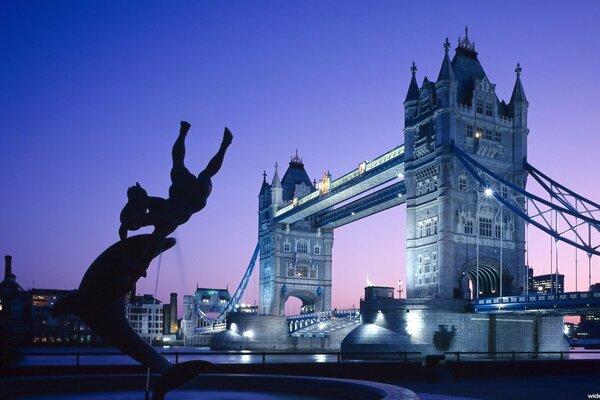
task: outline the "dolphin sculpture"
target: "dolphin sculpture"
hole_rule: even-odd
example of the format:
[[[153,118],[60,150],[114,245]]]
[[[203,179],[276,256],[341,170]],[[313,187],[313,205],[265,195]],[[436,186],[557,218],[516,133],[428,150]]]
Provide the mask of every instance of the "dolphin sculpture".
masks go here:
[[[176,242],[174,238],[166,238],[159,244],[151,233],[130,237],[115,243],[98,256],[88,269],[81,281],[79,288],[57,302],[52,309],[52,316],[56,317],[65,314],[73,314],[78,316],[99,336],[107,343],[157,372],[164,373],[171,368],[172,364],[134,331],[126,317],[126,307],[129,293],[139,278],[145,275],[152,259],[174,246]],[[148,254],[153,254],[149,259]]]

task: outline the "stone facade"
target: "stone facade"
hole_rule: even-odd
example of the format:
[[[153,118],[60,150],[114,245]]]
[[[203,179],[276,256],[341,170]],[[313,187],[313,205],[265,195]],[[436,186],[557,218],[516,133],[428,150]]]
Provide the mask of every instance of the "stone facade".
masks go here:
[[[279,224],[274,219],[275,212],[316,189],[306,173],[301,159],[296,155],[291,161],[284,177],[280,180],[277,168],[270,186],[266,181],[266,174],[259,196],[259,227],[260,261],[259,283],[260,287],[260,314],[277,316],[285,314],[285,303],[289,297],[299,298],[302,302],[302,313],[318,312],[331,309],[331,295],[333,230],[314,227],[314,216],[291,224]]]
[[[461,355],[460,358],[512,358],[512,352],[522,353],[514,356],[521,358],[561,358],[559,353],[546,354],[542,352],[568,352],[568,344],[562,333],[563,320],[561,316],[553,316],[495,313],[484,314],[464,313],[464,300],[371,298],[361,301],[361,312],[362,324],[345,337],[341,345],[341,351],[347,353],[366,352],[420,352],[415,357],[453,352],[470,353]]]
[[[438,298],[447,299],[476,297],[476,293],[470,293],[478,288],[480,297],[496,297],[500,295],[500,274],[503,295],[523,293],[526,286],[525,247],[525,224],[492,196],[484,196],[484,190],[452,153],[452,145],[461,149],[479,162],[518,187],[524,188],[527,179],[522,164],[527,155],[527,112],[528,106],[517,69],[517,79],[510,102],[499,101],[494,86],[486,75],[478,59],[472,42],[465,36],[459,43],[452,61],[449,56],[449,42],[445,44],[445,54],[437,81],[433,82],[425,78],[420,87],[416,81],[416,68],[413,63],[410,87],[404,104],[405,116],[405,175],[407,191],[407,297],[412,298]],[[507,196],[514,195],[508,186],[489,188]]]

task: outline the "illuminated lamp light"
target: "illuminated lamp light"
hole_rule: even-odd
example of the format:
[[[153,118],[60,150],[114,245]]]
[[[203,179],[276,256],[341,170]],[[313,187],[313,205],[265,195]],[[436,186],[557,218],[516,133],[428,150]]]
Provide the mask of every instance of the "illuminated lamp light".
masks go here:
[[[403,173],[398,173],[397,177],[401,179],[405,176],[404,175]]]
[[[248,330],[243,333],[243,336],[250,339],[254,337],[254,334],[252,330]]]
[[[484,191],[484,195],[487,197],[491,197],[493,194],[493,190],[490,188],[486,188]]]
[[[237,333],[237,325],[235,323],[231,323],[230,328],[231,331],[235,333]]]
[[[422,330],[423,326],[421,316],[416,313],[408,313],[406,319],[406,332],[410,335],[417,335]]]
[[[478,130],[478,131],[475,132],[475,138],[478,139],[482,138],[482,132]]]

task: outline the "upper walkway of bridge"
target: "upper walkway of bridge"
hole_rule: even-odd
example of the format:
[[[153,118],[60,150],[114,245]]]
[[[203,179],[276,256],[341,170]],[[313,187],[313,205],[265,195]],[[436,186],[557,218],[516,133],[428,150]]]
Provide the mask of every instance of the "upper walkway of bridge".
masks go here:
[[[329,209],[360,194],[396,179],[404,180],[404,145],[401,145],[371,161],[361,163],[356,169],[329,183],[328,187],[324,186],[299,199],[294,199],[292,203],[278,210],[275,215],[276,222],[290,224]],[[402,198],[397,194],[405,194],[405,189],[404,185],[396,187],[396,198]],[[360,217],[356,211],[349,211],[352,216]],[[355,203],[354,207],[364,212],[359,205]],[[336,221],[345,216],[339,215],[335,217]],[[331,224],[335,221],[330,218],[326,223]],[[396,205],[390,203],[386,208]]]

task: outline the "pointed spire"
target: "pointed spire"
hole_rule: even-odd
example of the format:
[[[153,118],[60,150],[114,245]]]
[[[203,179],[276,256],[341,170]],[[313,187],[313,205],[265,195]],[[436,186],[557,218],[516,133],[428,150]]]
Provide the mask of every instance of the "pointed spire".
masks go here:
[[[419,89],[416,79],[416,74],[417,68],[414,61],[413,61],[410,69],[412,75],[407,94],[404,103],[411,101],[418,101]]]
[[[275,188],[276,187],[281,187],[281,182],[278,173],[278,164],[276,161],[275,167],[274,165],[275,170],[273,178],[271,185],[271,187]]]
[[[263,195],[268,191],[270,187],[266,180],[266,175],[267,177],[266,171],[263,171],[263,180],[259,194],[259,196]]]
[[[449,58],[449,53],[450,43],[447,37],[444,44],[444,49],[445,53],[443,61],[438,77],[437,81],[448,80],[456,79],[453,68]]]
[[[509,104],[513,104],[518,101],[524,102],[528,102],[522,85],[520,77],[522,69],[519,62],[515,69],[516,76],[516,80]]]

